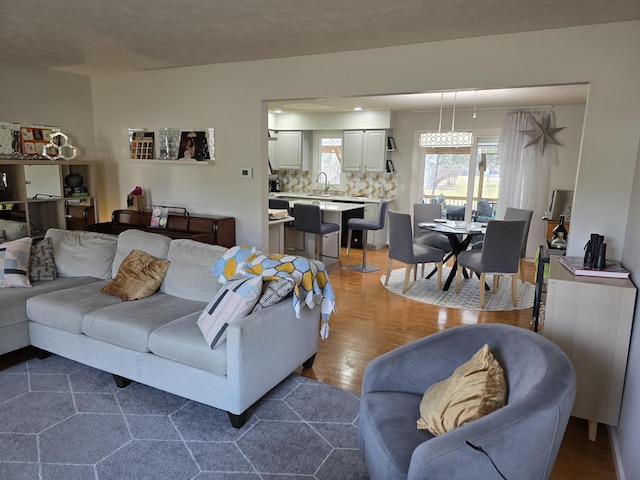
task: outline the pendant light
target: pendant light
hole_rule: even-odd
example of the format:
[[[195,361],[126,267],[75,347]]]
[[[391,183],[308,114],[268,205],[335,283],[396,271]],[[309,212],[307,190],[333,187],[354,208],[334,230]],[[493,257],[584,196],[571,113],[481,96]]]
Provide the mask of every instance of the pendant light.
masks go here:
[[[438,132],[433,132],[421,133],[419,142],[421,147],[429,147],[433,148],[440,147],[450,147],[454,148],[465,147],[470,147],[474,141],[474,132],[455,131],[455,119],[457,92],[454,92],[454,102],[453,107],[451,132],[441,132],[442,119],[443,101],[444,92],[441,93],[440,119]]]

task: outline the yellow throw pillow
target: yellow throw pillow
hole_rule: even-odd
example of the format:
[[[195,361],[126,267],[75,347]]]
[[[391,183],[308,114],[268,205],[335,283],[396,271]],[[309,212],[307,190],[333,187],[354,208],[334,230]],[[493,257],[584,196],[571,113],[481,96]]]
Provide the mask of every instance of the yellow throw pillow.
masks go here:
[[[423,396],[420,406],[420,417],[417,422],[418,429],[427,430],[436,436],[484,416],[504,406],[506,402],[507,388],[503,370],[499,363],[489,351],[489,347],[485,344],[470,360],[457,368],[451,376],[429,387]]]
[[[155,293],[159,288],[163,280],[171,261],[158,259],[146,253],[139,250],[132,250],[126,258],[122,262],[115,277],[106,285],[101,290],[102,293],[118,297],[125,301],[135,300],[145,298]]]

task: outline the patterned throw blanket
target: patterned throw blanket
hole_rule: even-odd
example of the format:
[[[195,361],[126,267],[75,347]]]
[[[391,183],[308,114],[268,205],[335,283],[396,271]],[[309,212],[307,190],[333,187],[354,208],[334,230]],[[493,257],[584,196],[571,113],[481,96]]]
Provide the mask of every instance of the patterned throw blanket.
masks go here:
[[[328,321],[331,313],[336,311],[334,294],[325,267],[322,262],[298,256],[278,254],[265,254],[251,247],[243,246],[234,246],[226,252],[223,256],[213,267],[213,274],[217,276],[220,283],[225,283],[235,276],[239,275],[252,277],[262,276],[264,281],[284,279],[294,282],[293,306],[297,317],[300,318],[300,308],[305,305],[311,308],[319,304],[321,310],[322,326],[320,332],[321,338],[326,339],[329,333]]]

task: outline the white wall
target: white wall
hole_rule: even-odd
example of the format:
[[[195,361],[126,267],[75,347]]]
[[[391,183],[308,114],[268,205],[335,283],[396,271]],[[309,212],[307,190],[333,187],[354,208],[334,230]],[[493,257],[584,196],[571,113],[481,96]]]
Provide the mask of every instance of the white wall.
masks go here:
[[[2,67],[0,71],[0,121],[16,122],[24,125],[39,124],[59,126],[64,133],[68,134],[70,143],[78,148],[78,159],[87,160],[94,156],[94,138],[90,80],[88,78],[62,72]]]

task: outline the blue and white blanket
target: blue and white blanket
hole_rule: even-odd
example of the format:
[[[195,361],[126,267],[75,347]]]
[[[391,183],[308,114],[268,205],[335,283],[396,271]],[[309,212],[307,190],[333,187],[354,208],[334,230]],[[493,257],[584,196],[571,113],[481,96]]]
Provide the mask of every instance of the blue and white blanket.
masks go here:
[[[329,333],[328,321],[331,313],[336,313],[335,298],[325,267],[322,262],[294,255],[272,254],[264,254],[253,247],[243,246],[234,246],[226,252],[220,260],[213,265],[213,274],[217,276],[220,283],[225,283],[232,278],[239,275],[252,277],[262,276],[265,281],[271,280],[284,279],[294,282],[293,306],[297,317],[300,318],[300,309],[305,305],[311,308],[319,304],[321,311],[322,325],[320,330],[321,338],[326,339]]]

